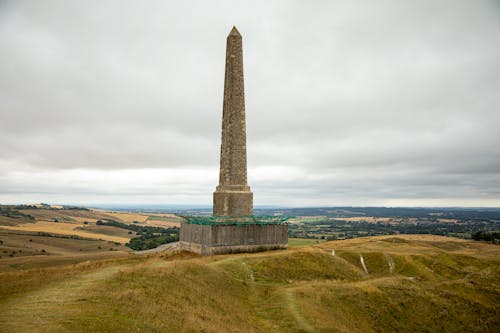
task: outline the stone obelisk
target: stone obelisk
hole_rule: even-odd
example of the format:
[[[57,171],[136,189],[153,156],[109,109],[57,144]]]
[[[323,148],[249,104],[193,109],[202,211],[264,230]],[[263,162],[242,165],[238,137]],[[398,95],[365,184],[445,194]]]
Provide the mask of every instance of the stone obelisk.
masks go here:
[[[224,91],[222,129],[222,138],[220,158],[220,172],[219,183],[213,197],[213,216],[244,216],[253,214],[253,195],[247,183],[246,125],[245,120],[245,109],[244,86],[242,40],[242,36],[234,26],[227,38]]]
[[[253,217],[253,195],[247,183],[247,165],[244,85],[242,52],[242,37],[234,26],[227,39],[222,128],[222,139],[220,157],[220,174],[219,183],[213,197],[213,216],[188,216],[181,224],[178,249],[184,251],[188,251],[204,255],[210,255],[227,253],[263,251],[288,248],[288,225],[284,222],[288,218],[276,217]]]

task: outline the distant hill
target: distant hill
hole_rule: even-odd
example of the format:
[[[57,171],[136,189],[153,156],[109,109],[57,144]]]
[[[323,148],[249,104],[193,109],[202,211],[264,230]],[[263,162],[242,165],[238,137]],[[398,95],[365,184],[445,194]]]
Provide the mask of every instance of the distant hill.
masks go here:
[[[373,237],[327,242],[280,251],[251,254],[239,254],[209,257],[199,257],[186,253],[169,252],[143,257],[130,254],[126,257],[32,270],[20,270],[0,273],[0,326],[3,332],[52,332],[56,331],[99,332],[500,332],[500,246],[491,244],[429,235],[398,235]]]
[[[172,214],[152,214],[107,211],[100,210],[49,206],[50,205],[21,205],[15,206],[0,205],[0,272],[24,268],[44,267],[48,265],[74,263],[111,257],[126,256],[132,249],[148,249],[173,239],[170,233],[178,234],[178,228],[182,219]]]

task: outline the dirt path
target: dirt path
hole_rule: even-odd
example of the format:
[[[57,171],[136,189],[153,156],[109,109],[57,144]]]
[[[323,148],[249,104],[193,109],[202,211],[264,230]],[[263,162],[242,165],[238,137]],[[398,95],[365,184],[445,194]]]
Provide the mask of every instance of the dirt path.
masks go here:
[[[385,254],[386,259],[389,267],[389,270],[390,274],[393,274],[395,267],[395,263],[393,259],[387,254]]]
[[[124,267],[122,266],[111,266],[97,271],[80,275],[57,283],[51,284],[41,289],[36,290],[9,300],[0,305],[0,326],[2,332],[14,332],[18,333],[25,332],[47,332],[64,331],[61,320],[67,321],[69,318],[77,316],[79,311],[79,303],[87,301],[85,298],[85,290],[89,290],[95,285],[110,277]]]
[[[314,327],[310,324],[300,311],[296,301],[295,288],[287,288],[284,292],[284,301],[299,327],[299,328],[305,332],[313,332],[315,331]]]

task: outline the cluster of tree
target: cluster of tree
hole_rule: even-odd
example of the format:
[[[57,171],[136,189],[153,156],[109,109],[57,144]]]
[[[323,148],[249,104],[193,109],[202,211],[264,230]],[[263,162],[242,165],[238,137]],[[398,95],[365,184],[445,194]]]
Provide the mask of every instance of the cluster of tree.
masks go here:
[[[0,206],[0,216],[4,216],[12,218],[22,218],[30,220],[35,220],[35,218],[29,214],[25,214],[16,209],[13,208],[9,206]]]
[[[489,231],[497,229],[497,222],[493,221],[476,221],[472,220],[460,221],[456,223],[443,223],[428,221],[420,221],[408,223],[403,222],[391,224],[380,222],[375,223],[363,222],[351,222],[339,220],[326,220],[320,221],[305,222],[300,224],[289,224],[289,237],[312,238],[325,238],[329,239],[344,238],[350,238],[366,236],[400,234],[429,234],[467,238],[471,237],[472,233],[485,230]]]
[[[133,231],[140,235],[151,233],[179,233],[179,228],[175,227],[171,228],[158,227],[148,226],[144,226],[133,224],[127,224],[120,222],[112,220],[98,220],[95,225],[102,225],[113,226]]]
[[[84,207],[72,206],[63,206],[63,209],[68,210],[77,210],[90,211],[90,209]]]
[[[408,208],[396,207],[392,208],[386,207],[315,207],[313,208],[289,208],[281,209],[271,208],[267,209],[259,208],[254,210],[256,215],[272,215],[276,213],[282,214],[288,216],[313,216],[342,217],[358,217],[362,216],[383,217],[414,218],[445,218],[475,220],[500,220],[500,208]]]
[[[39,207],[32,205],[20,204],[22,205],[16,205],[12,206],[13,208],[21,210],[22,209],[39,209]]]
[[[11,206],[16,209],[22,210],[23,209],[51,209],[51,207],[50,205],[45,203],[42,203],[38,205],[25,204],[15,205]]]
[[[56,238],[73,239],[83,240],[85,239],[81,237],[76,235],[64,235],[54,234],[46,232],[37,232],[38,237],[39,236]],[[28,241],[32,242],[32,238]]]
[[[18,210],[29,209],[33,209],[54,210],[59,210],[63,209],[68,210],[77,210],[90,211],[90,209],[84,207],[72,206],[62,206],[62,208],[57,208],[51,206],[51,205],[44,203],[39,204],[41,205],[34,205],[24,204],[8,206],[3,206],[4,207],[9,207],[12,209]],[[0,209],[2,209],[2,206],[1,207],[0,205]]]
[[[133,238],[125,245],[135,250],[145,250],[155,248],[163,244],[179,241],[179,234],[146,234],[139,237]]]
[[[95,225],[104,225],[118,227],[136,232],[139,237],[133,238],[125,245],[135,250],[144,250],[151,249],[163,244],[174,242],[179,240],[179,228],[176,227],[168,228],[145,226],[141,226],[134,224],[127,224],[111,220],[98,220]]]
[[[480,240],[485,241],[491,242],[496,244],[500,243],[500,232],[498,231],[480,231],[473,233],[471,236],[472,239],[480,241]]]

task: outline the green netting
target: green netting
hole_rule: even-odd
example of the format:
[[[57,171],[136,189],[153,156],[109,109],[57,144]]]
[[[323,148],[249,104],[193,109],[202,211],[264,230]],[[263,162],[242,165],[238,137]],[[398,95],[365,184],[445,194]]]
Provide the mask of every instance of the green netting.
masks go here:
[[[281,224],[285,222],[290,217],[282,216],[258,216],[251,215],[247,216],[181,216],[184,218],[191,224],[208,225],[234,225],[257,224],[263,225],[276,224]]]

